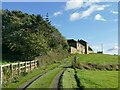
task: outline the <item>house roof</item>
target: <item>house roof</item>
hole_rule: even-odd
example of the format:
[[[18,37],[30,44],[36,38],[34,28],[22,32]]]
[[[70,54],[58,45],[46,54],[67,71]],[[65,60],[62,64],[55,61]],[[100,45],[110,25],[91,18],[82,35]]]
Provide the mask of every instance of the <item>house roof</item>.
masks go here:
[[[77,42],[73,39],[68,39],[67,41],[68,43],[73,42]]]
[[[78,42],[82,44],[84,47],[87,43],[87,42],[81,39],[82,40],[78,40]]]
[[[88,50],[91,51],[93,51],[93,49],[89,46],[88,45]]]

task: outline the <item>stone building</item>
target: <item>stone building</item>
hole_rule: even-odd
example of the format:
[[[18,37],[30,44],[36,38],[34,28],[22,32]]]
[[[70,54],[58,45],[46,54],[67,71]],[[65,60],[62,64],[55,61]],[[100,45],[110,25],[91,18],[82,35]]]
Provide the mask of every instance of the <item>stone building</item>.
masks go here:
[[[90,49],[92,50],[89,50],[89,47],[86,41],[82,40],[75,41],[74,39],[69,39],[68,41],[67,39],[68,45],[69,43],[70,49],[69,50],[71,54],[79,53],[80,54],[88,54],[92,52],[94,50]]]

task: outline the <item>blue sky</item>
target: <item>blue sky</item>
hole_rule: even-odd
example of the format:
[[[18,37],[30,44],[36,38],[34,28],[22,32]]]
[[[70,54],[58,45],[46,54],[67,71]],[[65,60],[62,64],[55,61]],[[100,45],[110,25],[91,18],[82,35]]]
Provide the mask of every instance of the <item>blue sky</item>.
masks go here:
[[[66,39],[76,39],[74,40],[82,39],[87,41],[89,45],[93,48],[95,52],[101,50],[101,44],[103,44],[104,48],[104,52],[107,53],[111,54],[117,53],[118,47],[118,7],[118,3],[116,2],[111,2],[113,3],[107,2],[96,2],[98,3],[92,2],[80,2],[83,0],[77,0],[78,1],[73,3],[73,0],[68,0],[70,1],[64,2],[23,2],[7,2],[2,3],[2,7],[3,9],[14,10],[18,10],[31,14],[41,14],[44,18],[47,12],[51,21],[52,25],[56,26],[58,29]]]

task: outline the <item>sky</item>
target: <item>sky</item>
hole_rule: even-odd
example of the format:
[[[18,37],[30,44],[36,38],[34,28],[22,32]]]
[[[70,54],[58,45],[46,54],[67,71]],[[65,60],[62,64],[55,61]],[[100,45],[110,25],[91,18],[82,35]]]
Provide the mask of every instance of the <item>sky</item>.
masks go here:
[[[93,49],[96,52],[101,50],[101,45],[103,45],[104,53],[109,54],[117,54],[118,52],[118,3],[116,2],[100,2],[100,0],[94,0],[97,2],[91,2],[91,0],[88,0],[88,2],[84,2],[83,0],[69,0],[66,2],[3,2],[2,5],[2,9],[15,10],[19,10],[29,14],[39,14],[43,16],[44,18],[47,13],[49,14],[49,18],[51,22],[51,24],[57,28],[62,34],[66,39],[76,39],[74,40],[82,39],[88,42],[88,43]]]

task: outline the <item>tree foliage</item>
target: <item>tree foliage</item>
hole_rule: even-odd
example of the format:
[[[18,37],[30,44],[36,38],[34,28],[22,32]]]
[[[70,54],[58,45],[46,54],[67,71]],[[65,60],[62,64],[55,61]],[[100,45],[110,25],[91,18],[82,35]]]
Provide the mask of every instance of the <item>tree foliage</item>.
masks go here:
[[[42,19],[44,18],[40,16],[42,15],[33,15],[35,14],[30,15],[26,13],[24,13],[20,11],[14,10],[15,11],[3,10],[2,13],[2,37],[3,57],[4,59],[7,55],[7,58],[17,60],[29,60],[33,59],[38,56],[40,56],[46,54],[47,54],[48,51],[52,51],[57,50],[58,52],[63,50],[66,51],[68,50],[68,45],[66,40],[61,34],[55,27],[51,25],[48,14],[47,14],[45,19]]]

